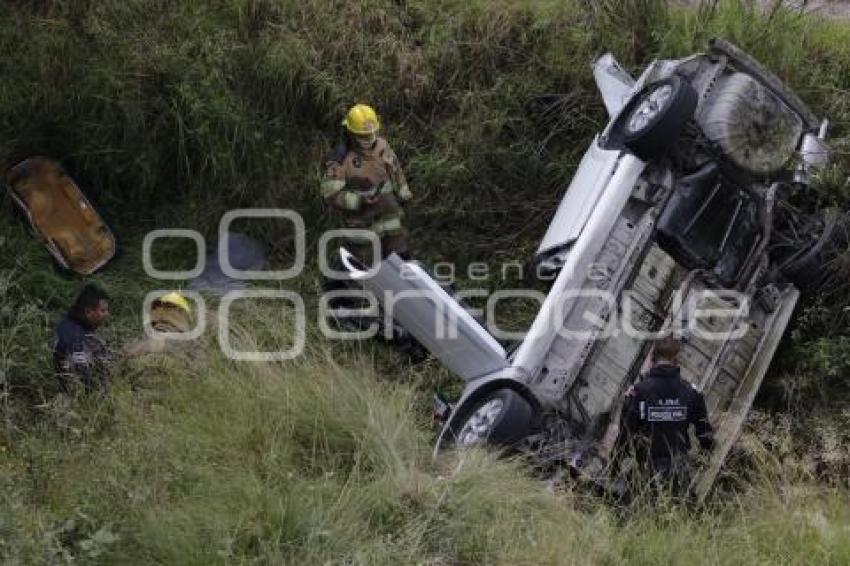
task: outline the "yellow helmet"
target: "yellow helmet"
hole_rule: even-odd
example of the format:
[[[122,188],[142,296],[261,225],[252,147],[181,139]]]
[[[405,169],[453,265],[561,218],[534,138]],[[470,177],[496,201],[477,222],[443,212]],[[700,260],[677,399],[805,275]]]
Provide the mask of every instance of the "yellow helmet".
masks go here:
[[[380,122],[377,113],[371,106],[364,104],[356,104],[350,108],[341,124],[350,132],[355,135],[364,136],[371,135],[377,133],[380,128]]]
[[[187,300],[181,293],[174,291],[165,294],[156,299],[155,303],[173,306],[185,311],[187,314],[191,314],[192,310],[190,304]]]

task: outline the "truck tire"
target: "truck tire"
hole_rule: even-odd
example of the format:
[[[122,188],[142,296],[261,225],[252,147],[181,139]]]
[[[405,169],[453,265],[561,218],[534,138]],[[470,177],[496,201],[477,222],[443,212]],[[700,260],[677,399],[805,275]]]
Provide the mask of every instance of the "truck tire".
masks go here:
[[[775,245],[774,250],[786,252],[779,262],[779,269],[784,276],[802,291],[812,291],[824,286],[829,281],[830,286],[843,285],[844,281],[830,281],[836,274],[850,247],[850,219],[847,214],[834,209],[825,209],[816,214],[807,215],[793,224],[794,231],[786,230],[794,235],[794,239],[779,233],[773,240],[781,245]],[[790,254],[785,250],[792,249],[788,242],[795,244],[797,249]]]
[[[507,446],[514,444],[526,436],[530,431],[533,414],[532,406],[523,396],[511,389],[504,388],[492,391],[482,396],[452,427],[454,444],[458,446],[474,446],[486,443]]]
[[[669,149],[678,138],[685,125],[692,117],[697,106],[698,96],[695,90],[684,80],[677,76],[673,76],[648,84],[630,101],[619,120],[617,136],[622,138],[623,145],[642,160],[647,161],[659,156]]]
[[[755,175],[768,175],[781,169],[793,157],[803,131],[802,120],[787,108],[780,99],[767,88],[749,75],[738,72],[718,79],[697,121],[706,136],[736,168]]]

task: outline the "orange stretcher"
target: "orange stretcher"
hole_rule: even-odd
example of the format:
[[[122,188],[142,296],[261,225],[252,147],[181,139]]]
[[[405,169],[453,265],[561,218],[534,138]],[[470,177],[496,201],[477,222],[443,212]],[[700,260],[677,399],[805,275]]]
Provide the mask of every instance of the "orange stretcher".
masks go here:
[[[25,160],[10,169],[6,175],[13,199],[27,217],[35,233],[55,259],[64,268],[86,276],[101,268],[114,256],[116,249],[115,238],[100,216],[82,192],[57,161],[44,157],[34,157]]]

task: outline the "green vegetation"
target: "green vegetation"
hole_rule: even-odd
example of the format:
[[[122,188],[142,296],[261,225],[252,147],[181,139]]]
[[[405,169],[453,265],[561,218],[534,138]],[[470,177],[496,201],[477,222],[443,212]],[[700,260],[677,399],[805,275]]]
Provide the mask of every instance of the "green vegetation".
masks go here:
[[[49,365],[50,330],[81,282],[53,272],[47,254],[3,208],[0,232],[0,558],[11,563],[476,563],[850,563],[848,373],[846,297],[813,297],[804,305],[775,365],[715,499],[697,510],[664,505],[620,511],[580,491],[550,491],[518,464],[478,451],[431,461],[428,398],[434,385],[450,378],[432,362],[415,366],[378,344],[327,344],[311,325],[307,355],[287,364],[230,363],[216,350],[214,330],[184,359],[153,359],[121,366],[109,396],[64,402],[57,397]],[[335,143],[341,111],[354,101],[369,101],[379,108],[417,196],[410,220],[417,254],[429,261],[526,260],[589,139],[606,119],[588,71],[593,55],[609,48],[633,72],[656,56],[680,56],[701,49],[711,35],[721,35],[744,47],[790,84],[819,114],[830,116],[838,166],[824,178],[817,200],[845,204],[850,120],[850,26],[778,9],[762,16],[750,1],[705,2],[694,9],[669,8],[661,0],[492,2],[223,0],[219,2],[136,0],[27,0],[0,5],[0,161],[5,167],[32,153],[58,157],[97,204],[123,243],[125,253],[95,278],[114,295],[111,335],[117,343],[139,334],[141,297],[164,284],[144,277],[139,260],[140,238],[150,227],[191,227],[213,236],[221,213],[233,207],[276,206],[299,210],[308,225],[310,250],[327,220],[316,193],[323,154]],[[240,312],[236,339],[264,344],[289,339],[285,323],[258,310]],[[251,227],[284,265],[289,259],[287,232],[269,224]],[[312,292],[319,287],[313,269],[285,287]]]

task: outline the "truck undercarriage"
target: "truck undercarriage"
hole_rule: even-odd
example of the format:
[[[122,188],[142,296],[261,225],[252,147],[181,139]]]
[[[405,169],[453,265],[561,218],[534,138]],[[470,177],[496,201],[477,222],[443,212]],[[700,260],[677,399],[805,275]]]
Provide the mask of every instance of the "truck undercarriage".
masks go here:
[[[491,335],[420,268],[392,255],[369,274],[344,252],[343,259],[353,278],[376,296],[384,311],[467,383],[447,418],[435,450],[488,442],[530,454],[542,465],[568,467],[578,476],[611,488],[624,392],[641,377],[653,338],[669,332],[682,338],[681,376],[704,394],[717,441],[706,465],[694,476],[693,491],[700,500],[707,495],[739,433],[801,294],[832,274],[835,258],[847,248],[847,219],[835,212],[803,216],[790,204],[794,194],[808,190],[812,173],[827,162],[826,126],[774,76],[733,45],[715,39],[708,52],[683,59],[654,61],[635,82],[608,54],[598,60],[593,69],[611,120],[589,147],[536,253],[536,264],[557,276],[523,342],[509,355]]]

